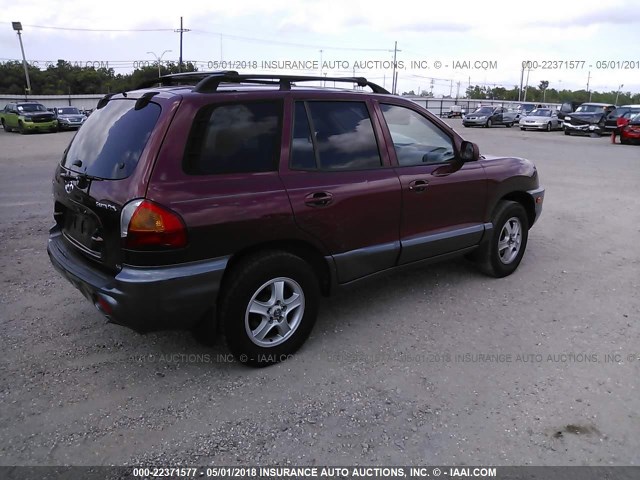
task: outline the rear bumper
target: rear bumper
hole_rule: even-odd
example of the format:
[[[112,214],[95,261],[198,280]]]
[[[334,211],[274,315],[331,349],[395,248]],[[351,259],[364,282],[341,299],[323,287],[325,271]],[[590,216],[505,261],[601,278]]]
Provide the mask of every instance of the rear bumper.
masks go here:
[[[538,220],[541,214],[544,200],[545,190],[543,187],[539,187],[539,188],[532,190],[526,192],[531,196],[535,207],[535,216],[534,221],[531,223],[530,228]]]
[[[47,250],[51,261],[56,270],[79,290],[110,322],[129,327],[139,332],[145,332],[166,329],[187,329],[193,327],[206,311],[215,305],[222,277],[229,257],[224,257],[179,265],[155,267],[143,267],[125,266],[115,275],[107,273],[101,270],[67,244],[59,230],[55,226],[50,233]]]

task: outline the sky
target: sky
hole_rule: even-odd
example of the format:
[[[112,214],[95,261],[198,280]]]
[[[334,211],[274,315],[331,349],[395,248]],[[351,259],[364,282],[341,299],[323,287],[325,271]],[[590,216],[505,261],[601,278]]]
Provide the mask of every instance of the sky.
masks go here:
[[[21,21],[26,60],[41,67],[61,59],[86,65],[107,66],[120,73],[129,73],[136,65],[155,65],[157,57],[177,62],[180,50],[178,29],[183,16],[183,60],[196,62],[199,70],[233,69],[243,72],[268,72],[344,76],[364,76],[390,90],[392,85],[394,49],[397,41],[398,92],[426,90],[437,96],[463,94],[468,84],[511,88],[520,83],[523,61],[531,62],[523,80],[536,87],[543,80],[549,81],[549,88],[586,89],[604,91],[640,92],[640,0],[600,0],[523,2],[491,0],[433,2],[405,0],[381,3],[366,1],[251,0],[214,2],[196,0],[170,3],[166,8],[160,2],[111,0],[107,3],[67,0],[57,2],[0,0],[0,62],[21,59],[20,45],[10,22]]]

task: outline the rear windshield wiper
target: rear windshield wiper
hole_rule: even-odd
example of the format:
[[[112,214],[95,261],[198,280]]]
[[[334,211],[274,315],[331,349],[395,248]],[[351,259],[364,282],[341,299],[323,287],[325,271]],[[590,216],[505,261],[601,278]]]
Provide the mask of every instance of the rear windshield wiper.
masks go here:
[[[87,173],[74,172],[74,174],[66,173],[61,173],[59,177],[65,181],[76,181],[78,188],[83,189],[87,187],[89,181],[102,181],[105,179],[85,174]]]

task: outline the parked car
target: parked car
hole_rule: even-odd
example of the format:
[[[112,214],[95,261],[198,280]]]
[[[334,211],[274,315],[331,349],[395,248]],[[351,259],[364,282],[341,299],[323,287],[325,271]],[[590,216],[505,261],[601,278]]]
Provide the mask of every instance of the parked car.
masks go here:
[[[74,107],[57,107],[55,110],[56,117],[58,121],[58,126],[59,130],[64,130],[79,129],[87,118],[78,108]]]
[[[36,102],[19,102],[15,103],[10,103],[5,106],[4,110],[0,112],[0,122],[3,128],[7,133],[16,130],[23,134],[35,131],[40,131],[57,132],[58,125],[54,114],[48,111],[44,105]]]
[[[261,366],[279,361],[303,345],[316,319],[319,296],[379,273],[465,255],[471,256],[485,273],[498,278],[514,273],[525,253],[529,230],[541,214],[544,195],[534,163],[519,157],[480,156],[478,146],[463,139],[443,121],[420,106],[360,77],[358,86],[371,88],[373,93],[302,86],[325,78],[199,72],[163,77],[164,86],[105,96],[72,140],[55,171],[53,181],[55,226],[51,228],[47,250],[54,267],[86,296],[108,320],[143,332],[165,328],[195,328],[214,336],[219,325],[233,354],[243,363]],[[353,83],[355,79],[327,78],[331,81]]]
[[[640,114],[636,114],[633,116],[631,116],[628,123],[620,129],[620,140],[622,144],[629,144],[633,143],[640,144]]]
[[[605,117],[614,110],[615,106],[611,104],[601,103],[583,103],[578,107],[574,113],[565,116],[563,126],[565,135],[569,135],[573,133],[583,133],[601,135],[607,133],[605,127]]]
[[[521,130],[531,129],[551,131],[561,128],[557,110],[546,108],[537,108],[521,119],[519,125]]]
[[[454,105],[449,107],[449,112],[447,113],[447,117],[449,118],[462,117],[466,114],[466,109],[459,105]]]
[[[547,108],[547,106],[539,103],[531,102],[525,102],[523,103],[519,103],[515,105],[516,117],[517,123],[522,118],[526,116],[530,113],[537,108]]]
[[[515,112],[506,109],[502,107],[482,106],[471,113],[463,117],[463,124],[465,127],[474,126],[491,127],[495,125],[504,125],[510,128],[515,122]]]
[[[617,122],[618,118],[624,117],[625,115],[630,116],[640,112],[640,105],[625,105],[618,107],[606,116],[605,123],[605,129],[607,133],[611,133],[615,130],[616,135],[620,133],[617,126]]]
[[[562,103],[558,111],[558,117],[562,126],[563,123],[566,116],[574,112],[583,102],[571,101],[567,101]]]

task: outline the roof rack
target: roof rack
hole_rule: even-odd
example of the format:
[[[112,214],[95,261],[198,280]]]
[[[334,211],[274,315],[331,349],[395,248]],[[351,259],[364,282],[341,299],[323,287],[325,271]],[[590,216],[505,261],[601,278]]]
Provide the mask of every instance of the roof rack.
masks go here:
[[[187,72],[162,76],[157,79],[143,83],[138,88],[148,88],[158,83],[164,86],[181,84],[185,80],[199,80],[194,89],[195,92],[206,93],[216,92],[221,83],[238,83],[268,85],[279,85],[280,90],[291,90],[292,83],[312,81],[327,81],[347,83],[354,83],[361,87],[369,87],[374,93],[389,94],[387,90],[363,77],[333,77],[298,75],[262,74],[240,74],[236,71],[227,71],[203,72]]]

